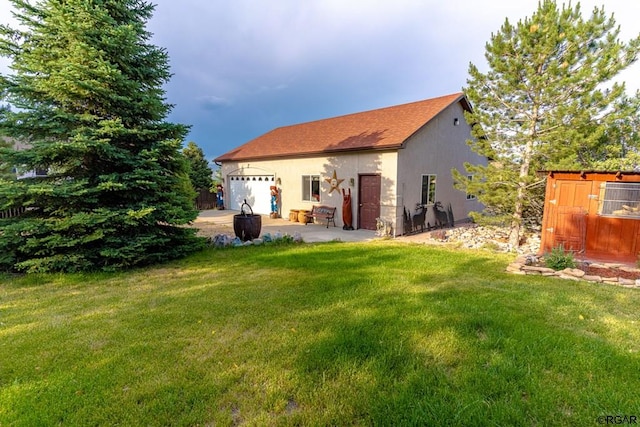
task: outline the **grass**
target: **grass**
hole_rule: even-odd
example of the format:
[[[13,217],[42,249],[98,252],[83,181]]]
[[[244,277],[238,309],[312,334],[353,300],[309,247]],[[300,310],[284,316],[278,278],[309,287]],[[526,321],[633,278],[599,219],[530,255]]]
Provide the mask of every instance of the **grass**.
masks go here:
[[[637,290],[530,276],[503,274],[509,259],[486,253],[390,243],[334,243],[207,250],[183,260],[157,267],[113,274],[3,276],[0,283],[0,425],[179,425],[595,425],[598,415],[640,415],[640,294]]]

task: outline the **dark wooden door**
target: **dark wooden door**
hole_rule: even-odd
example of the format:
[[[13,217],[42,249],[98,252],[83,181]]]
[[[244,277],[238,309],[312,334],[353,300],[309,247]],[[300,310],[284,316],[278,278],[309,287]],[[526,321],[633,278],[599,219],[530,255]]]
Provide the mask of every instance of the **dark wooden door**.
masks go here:
[[[358,199],[359,203],[358,214],[358,229],[376,230],[376,220],[380,215],[380,205],[381,179],[380,175],[359,175],[359,192]]]

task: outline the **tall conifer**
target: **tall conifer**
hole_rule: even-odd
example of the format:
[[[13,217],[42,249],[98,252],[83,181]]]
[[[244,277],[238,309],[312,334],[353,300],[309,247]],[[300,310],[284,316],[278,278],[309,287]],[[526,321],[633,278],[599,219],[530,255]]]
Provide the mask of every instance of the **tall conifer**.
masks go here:
[[[196,217],[185,160],[180,151],[181,142],[188,130],[186,126],[164,121],[172,106],[165,102],[162,86],[170,77],[167,52],[149,43],[150,33],[144,28],[155,7],[142,0],[44,0],[34,4],[23,0],[12,0],[19,28],[0,27],[0,53],[12,60],[11,73],[0,77],[0,97],[13,108],[0,111],[0,132],[29,144],[29,148],[19,151],[1,150],[2,160],[25,170],[46,169],[47,176],[0,183],[0,210],[23,207],[28,210],[21,216],[0,220],[0,269],[35,272],[44,271],[110,270],[157,262],[184,255],[201,245],[192,230],[182,226]]]
[[[454,171],[458,187],[478,197],[493,215],[507,219],[512,229],[510,241],[515,248],[520,240],[523,215],[540,200],[542,193],[537,185],[536,171],[543,169],[627,168],[638,153],[638,132],[629,132],[638,121],[639,97],[626,96],[624,83],[612,83],[612,79],[636,60],[640,45],[640,36],[627,43],[619,41],[619,30],[613,18],[606,15],[603,8],[594,9],[589,19],[583,19],[579,3],[574,7],[570,4],[559,9],[554,0],[542,0],[533,16],[520,21],[514,26],[507,20],[486,45],[487,73],[470,63],[466,92],[475,110],[466,117],[473,124],[475,140],[470,142],[473,149],[490,160],[487,167],[467,165],[467,172],[474,175],[474,180]]]
[[[213,172],[210,167],[208,162],[205,157],[203,150],[194,142],[190,141],[182,151],[189,165],[189,176],[193,186],[196,190],[209,189],[213,186]]]

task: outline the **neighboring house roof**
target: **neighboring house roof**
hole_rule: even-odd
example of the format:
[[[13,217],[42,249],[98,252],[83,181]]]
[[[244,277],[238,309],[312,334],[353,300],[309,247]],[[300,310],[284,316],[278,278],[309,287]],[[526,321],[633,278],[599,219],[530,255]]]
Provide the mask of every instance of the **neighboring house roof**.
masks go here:
[[[364,150],[384,150],[400,148],[408,138],[452,104],[460,102],[465,109],[470,111],[471,107],[463,93],[456,93],[449,95],[411,103],[299,124],[277,128],[242,145],[216,158],[216,162],[316,155],[338,152]]]

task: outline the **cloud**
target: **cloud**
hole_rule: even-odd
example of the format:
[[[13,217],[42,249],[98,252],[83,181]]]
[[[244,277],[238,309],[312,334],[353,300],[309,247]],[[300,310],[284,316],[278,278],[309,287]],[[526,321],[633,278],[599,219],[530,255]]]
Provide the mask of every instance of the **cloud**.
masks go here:
[[[175,104],[169,120],[192,125],[188,140],[195,140],[209,157],[215,157],[276,127],[418,100],[459,91],[466,83],[469,61],[483,69],[485,45],[493,32],[498,32],[506,17],[513,23],[530,16],[537,8],[539,0],[449,0],[273,0],[269,1],[247,0],[151,0],[158,5],[147,27],[153,34],[152,43],[167,49],[173,78],[165,87],[168,102]],[[606,13],[615,12],[615,19],[622,29],[621,38],[625,41],[638,34],[636,19],[640,14],[640,1],[606,0]],[[622,74],[630,90],[640,89],[640,64]],[[587,15],[604,0],[581,0],[583,15]],[[9,0],[0,0],[0,21],[8,20]]]
[[[201,107],[207,110],[215,110],[221,107],[225,107],[230,105],[230,101],[224,98],[213,95],[209,95],[207,96],[203,96],[198,98]]]

